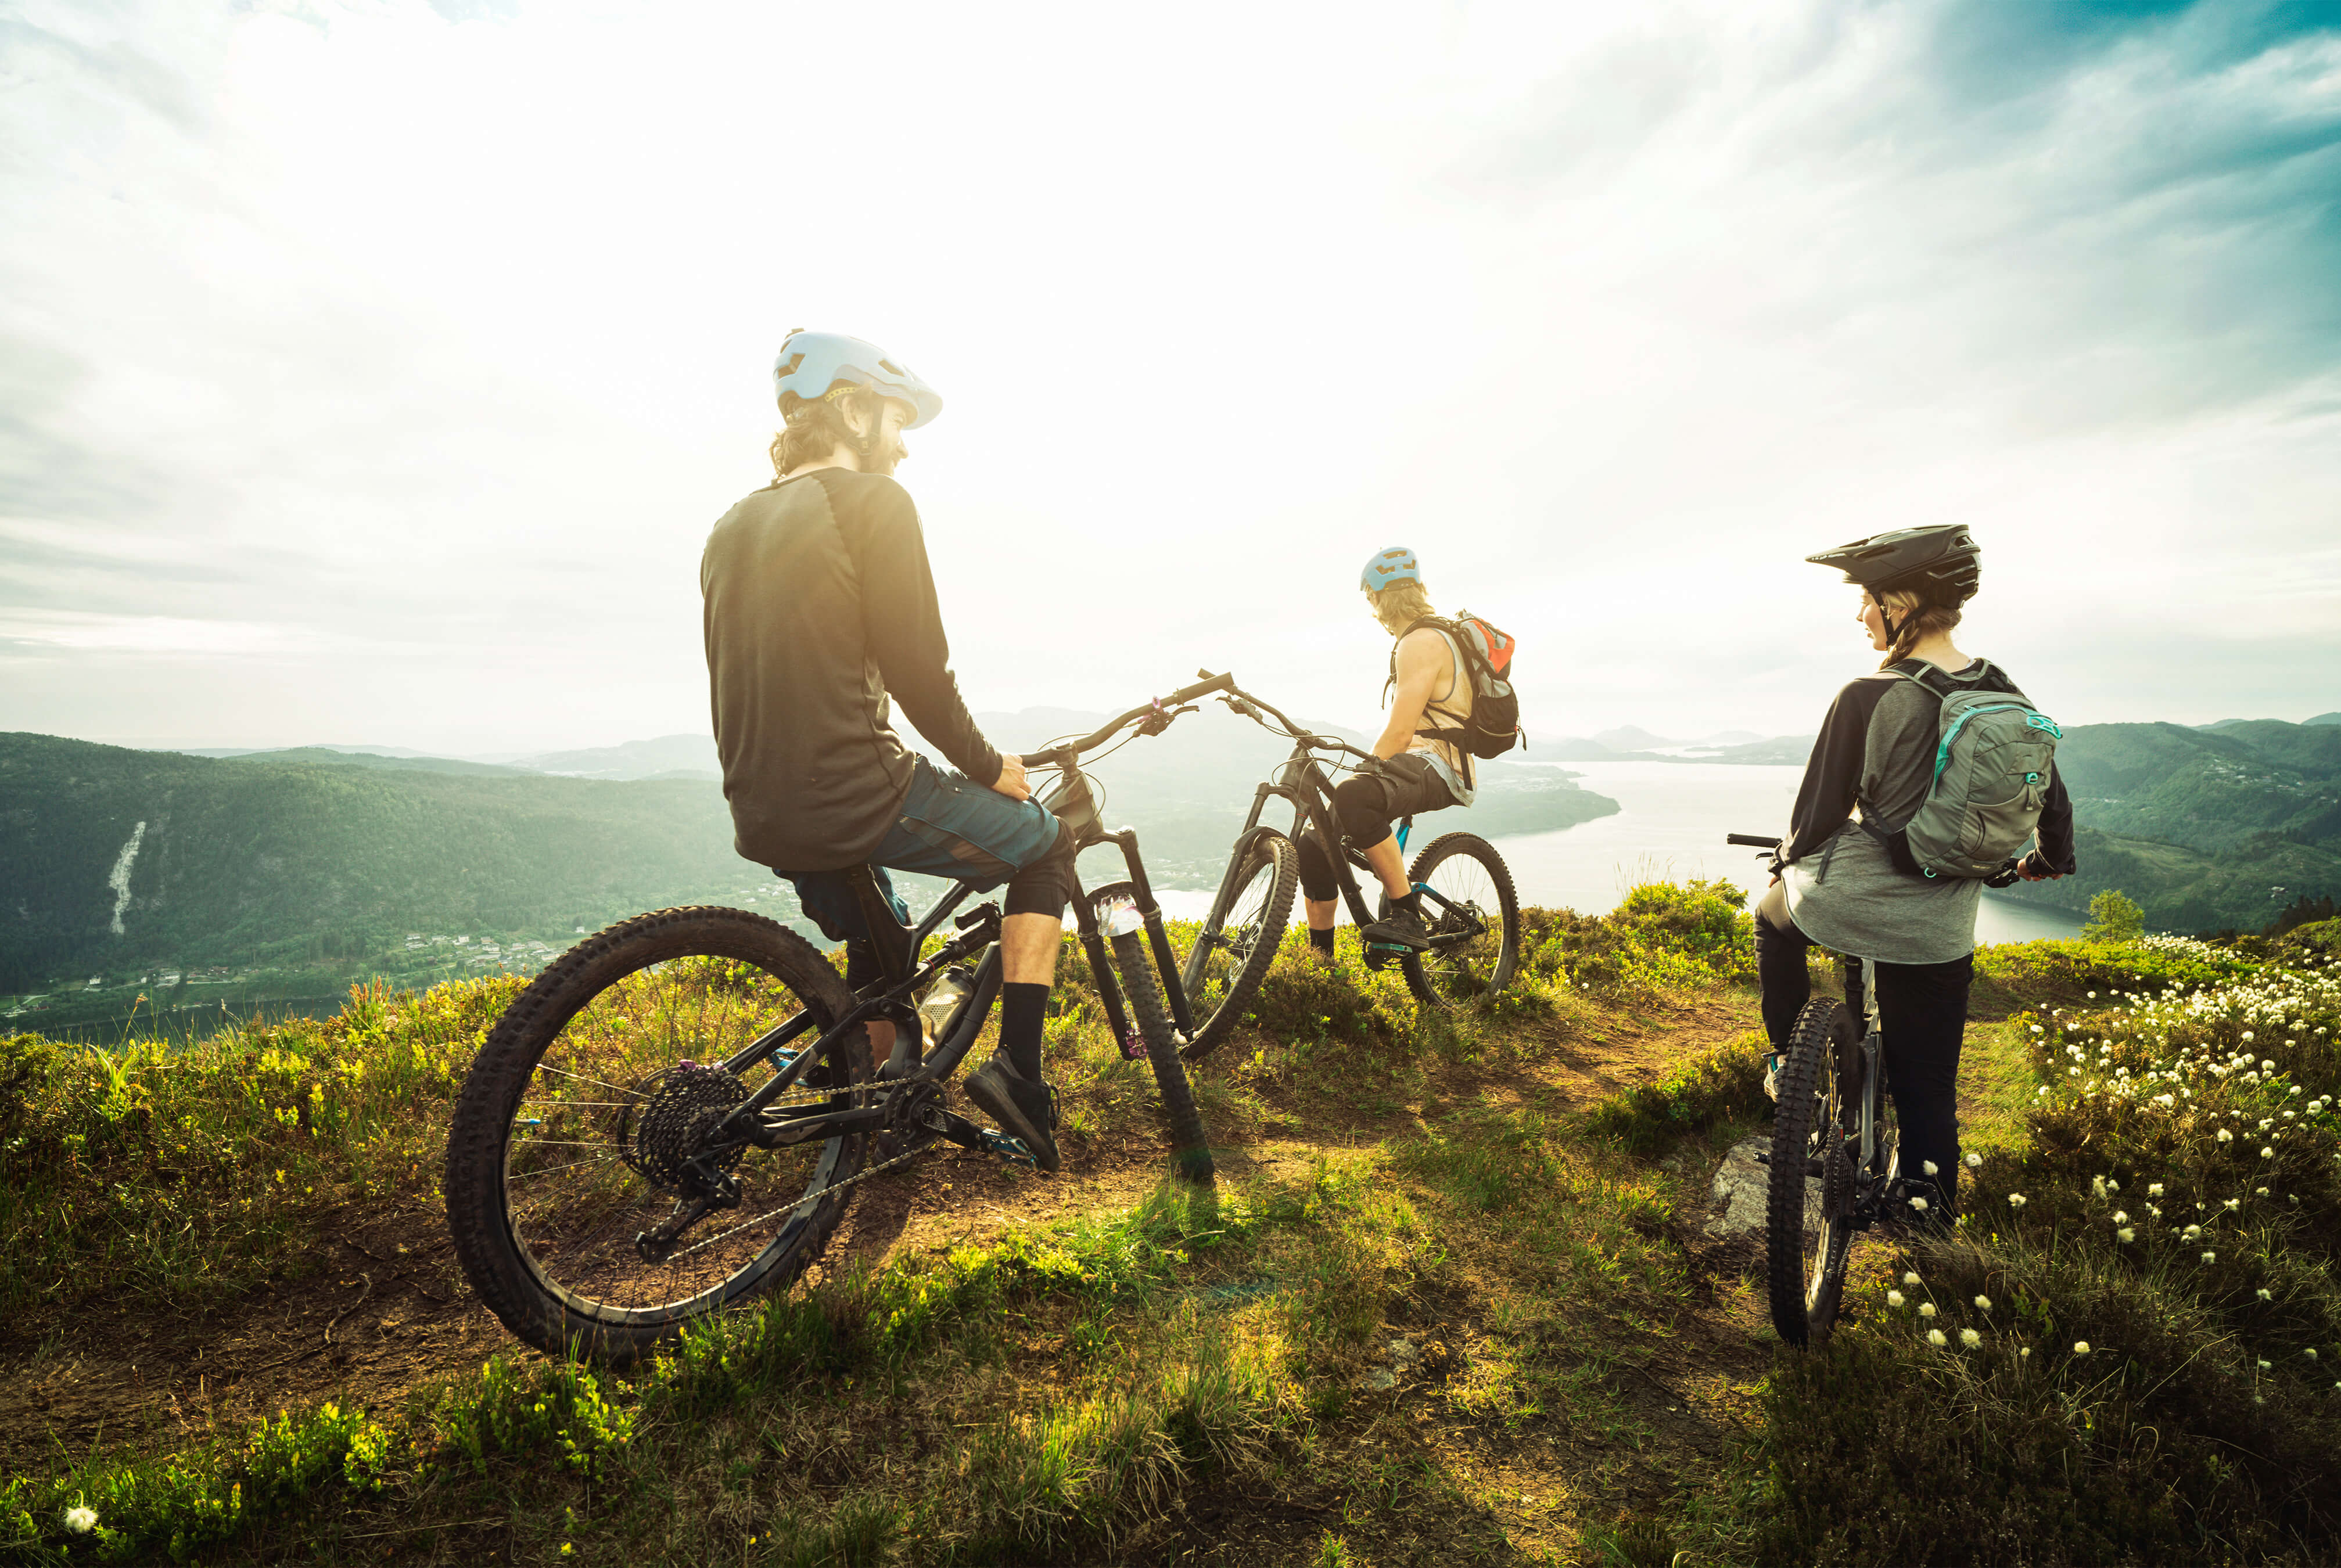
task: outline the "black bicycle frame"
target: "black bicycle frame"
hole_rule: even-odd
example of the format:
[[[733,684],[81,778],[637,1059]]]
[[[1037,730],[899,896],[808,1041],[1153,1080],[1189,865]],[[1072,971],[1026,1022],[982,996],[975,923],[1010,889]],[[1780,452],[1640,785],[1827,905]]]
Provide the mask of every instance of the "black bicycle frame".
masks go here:
[[[1275,779],[1256,786],[1254,801],[1237,841],[1235,856],[1239,860],[1254,834],[1260,829],[1260,819],[1271,799],[1281,799],[1294,807],[1294,823],[1288,836],[1298,845],[1306,834],[1313,833],[1335,870],[1337,885],[1357,925],[1362,928],[1377,918],[1369,908],[1352,869],[1364,870],[1379,883],[1379,879],[1359,849],[1349,844],[1340,833],[1330,804],[1330,785],[1323,764],[1315,755],[1310,739],[1299,739]],[[1437,909],[1470,918],[1469,913],[1425,884],[1414,884],[1417,892]],[[1449,948],[1480,935],[1485,928],[1474,918],[1471,929],[1437,938],[1434,948]],[[1410,815],[1394,829],[1400,850],[1404,849],[1413,819]]]
[[[884,1015],[897,1021],[894,1052],[878,1075],[878,1082],[900,1088],[940,1081],[952,1073],[980,1034],[1001,985],[1000,910],[989,902],[956,920],[957,934],[921,963],[916,957],[941,923],[976,888],[969,881],[955,882],[914,928],[905,928],[895,917],[867,865],[847,870],[880,958],[884,989],[858,1002],[810,1045],[794,1052],[708,1136],[707,1152],[744,1143],[799,1142],[816,1135],[832,1136],[875,1129],[888,1117],[885,1106],[850,1107],[838,1103],[850,1089],[820,1105],[767,1109],[829,1055],[845,1033]],[[1078,756],[1134,720],[1158,734],[1180,705],[1206,690],[1227,690],[1224,675],[1117,719],[1084,740],[1023,758],[1028,766],[1058,768],[1061,780],[1042,802],[1074,829],[1073,853],[1109,842],[1121,849],[1129,878],[1088,891],[1068,860],[1075,925],[1111,1030],[1128,1058],[1143,1057],[1145,1045],[1127,1008],[1098,909],[1126,898],[1148,940],[1173,1021],[1182,1041],[1193,1030],[1190,1006],[1133,829],[1105,830]],[[971,992],[939,1031],[934,1049],[924,1051],[922,1035],[908,1003],[948,968],[981,950]],[[802,1010],[722,1062],[724,1069],[739,1075],[810,1031],[814,1019]],[[982,1147],[974,1125],[943,1111],[934,1129],[957,1142]]]

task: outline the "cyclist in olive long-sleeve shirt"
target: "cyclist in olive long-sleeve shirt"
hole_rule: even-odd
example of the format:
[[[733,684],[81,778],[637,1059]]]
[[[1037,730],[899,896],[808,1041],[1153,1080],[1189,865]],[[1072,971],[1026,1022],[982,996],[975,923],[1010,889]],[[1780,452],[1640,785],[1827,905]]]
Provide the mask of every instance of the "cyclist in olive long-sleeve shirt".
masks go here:
[[[870,862],[899,917],[908,918],[883,867],[1007,887],[1001,940],[1003,977],[1000,1050],[964,1081],[968,1096],[1029,1146],[1042,1169],[1058,1168],[1053,1097],[1041,1077],[1041,1043],[1068,890],[1069,835],[1030,795],[1021,762],[988,743],[956,688],[917,511],[891,471],[905,454],[900,435],[939,413],[941,398],[906,368],[860,339],[797,331],[783,343],[774,373],[784,428],[772,444],[775,481],[740,501],[713,528],[702,561],[704,625],[714,729],[740,853],[792,881],[806,913],[831,937],[848,941],[848,981],[858,987],[877,977],[877,958],[844,869]],[[948,773],[907,749],[891,722],[890,699],[957,769]],[[872,1025],[872,1059],[885,1059],[895,1025]]]

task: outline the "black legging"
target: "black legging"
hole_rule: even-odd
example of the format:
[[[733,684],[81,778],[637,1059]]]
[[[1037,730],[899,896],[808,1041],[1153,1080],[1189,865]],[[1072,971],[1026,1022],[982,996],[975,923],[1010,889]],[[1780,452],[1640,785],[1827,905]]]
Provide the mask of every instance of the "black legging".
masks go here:
[[[1331,792],[1330,803],[1339,830],[1351,844],[1362,849],[1377,845],[1391,835],[1394,812],[1390,781],[1379,774],[1360,774],[1342,780]],[[1312,831],[1301,837],[1298,845],[1300,878],[1304,897],[1319,903],[1336,898],[1339,888],[1336,870]]]
[[[1973,968],[1972,955],[1929,966],[1852,961],[1848,966],[1852,992],[1848,1004],[1858,1007],[1864,969],[1874,975],[1884,1039],[1885,1073],[1900,1127],[1900,1169],[1915,1190],[1925,1178],[1926,1161],[1936,1165],[1935,1185],[1946,1221],[1956,1214],[1958,1165],[1957,1078]],[[1788,915],[1784,886],[1774,884],[1756,909],[1755,934],[1765,1027],[1775,1054],[1784,1051],[1798,1016],[1810,997],[1807,954],[1812,944]]]

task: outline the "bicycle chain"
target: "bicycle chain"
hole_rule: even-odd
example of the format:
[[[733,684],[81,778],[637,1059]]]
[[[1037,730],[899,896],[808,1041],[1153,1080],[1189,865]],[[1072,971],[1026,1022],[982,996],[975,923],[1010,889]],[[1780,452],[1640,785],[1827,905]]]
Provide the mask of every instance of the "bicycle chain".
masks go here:
[[[818,1201],[909,1162],[932,1151],[936,1145],[929,1144],[908,1151],[890,1160],[865,1167],[855,1175],[830,1184],[811,1198],[802,1197],[787,1205],[747,1220],[669,1255],[669,1261],[691,1254],[742,1231],[752,1229],[773,1218],[789,1213],[809,1201]]]
[[[829,1196],[895,1168],[932,1151],[938,1146],[931,1141],[889,1160],[865,1167],[852,1176],[828,1185],[811,1202]],[[669,1255],[670,1262],[792,1211],[810,1200],[802,1196],[789,1204],[742,1222]],[[812,1095],[777,1098],[771,1104],[821,1103],[835,1097],[832,1090]],[[882,1102],[904,1084],[869,1085],[864,1091]]]

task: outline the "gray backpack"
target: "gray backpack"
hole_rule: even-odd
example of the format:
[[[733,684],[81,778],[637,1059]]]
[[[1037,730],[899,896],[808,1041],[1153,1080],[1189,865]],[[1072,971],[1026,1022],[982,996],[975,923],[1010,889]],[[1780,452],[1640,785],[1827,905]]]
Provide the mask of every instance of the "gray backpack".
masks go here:
[[[2030,842],[2050,787],[2055,748],[2062,730],[1994,667],[1980,682],[1959,682],[1927,660],[1908,660],[1893,666],[1895,672],[1925,687],[1939,698],[1938,741],[1929,794],[1908,824],[1893,833],[1864,826],[1885,844],[1898,867],[1930,878],[1992,878]]]

